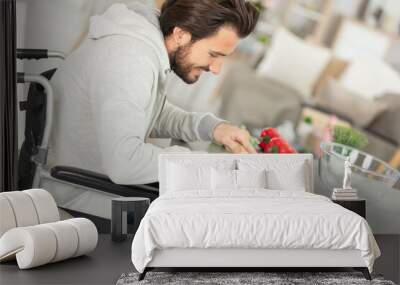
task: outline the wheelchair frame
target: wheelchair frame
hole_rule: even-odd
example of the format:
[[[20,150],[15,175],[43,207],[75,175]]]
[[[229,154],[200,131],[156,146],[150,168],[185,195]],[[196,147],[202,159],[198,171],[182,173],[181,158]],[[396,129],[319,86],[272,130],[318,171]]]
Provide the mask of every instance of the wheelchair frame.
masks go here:
[[[83,169],[67,166],[55,166],[48,171],[46,169],[47,159],[49,147],[49,142],[53,121],[54,93],[50,81],[52,74],[46,78],[43,73],[39,75],[35,74],[28,74],[19,72],[17,75],[17,83],[31,83],[30,90],[34,84],[40,85],[43,91],[43,96],[45,96],[45,104],[43,104],[45,108],[45,122],[43,128],[39,128],[42,133],[36,134],[36,140],[33,147],[28,149],[30,152],[30,159],[36,169],[35,170],[33,181],[29,188],[36,188],[40,187],[42,178],[44,173],[53,180],[81,187],[86,190],[89,189],[119,196],[132,197],[144,197],[148,198],[152,201],[158,197],[158,183],[143,184],[135,185],[119,185],[114,183],[106,175]],[[61,52],[42,49],[17,49],[17,58],[21,60],[26,59],[37,59],[56,58],[64,60],[66,58],[65,54]],[[91,215],[74,211],[70,211],[66,210],[74,215],[90,217]],[[20,109],[23,110],[22,106],[28,102],[20,102]],[[25,142],[28,136],[25,132]],[[94,215],[93,220],[97,220]]]

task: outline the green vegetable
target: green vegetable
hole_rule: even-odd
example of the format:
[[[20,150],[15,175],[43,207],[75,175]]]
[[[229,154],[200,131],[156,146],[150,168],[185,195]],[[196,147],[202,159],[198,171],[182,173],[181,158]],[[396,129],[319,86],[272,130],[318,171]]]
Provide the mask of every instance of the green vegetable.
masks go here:
[[[305,116],[304,118],[304,122],[308,124],[312,124],[312,117],[310,116]]]
[[[264,7],[263,1],[252,1],[252,3],[256,9],[260,12],[263,12],[261,11],[265,10],[265,5]]]
[[[257,38],[257,40],[263,44],[268,44],[270,39],[268,36],[263,35],[259,35]]]
[[[253,147],[257,149],[259,144],[260,144],[260,140],[257,138],[252,136],[250,139],[250,143],[251,143]]]
[[[338,126],[334,126],[333,133],[333,141],[337,143],[338,143],[359,149],[362,149],[367,146],[368,142],[368,140],[365,135],[358,131],[349,127],[340,126],[336,125]]]
[[[250,139],[250,144],[256,149],[258,149],[258,144],[259,146],[260,141],[259,139],[253,136],[251,136]],[[242,123],[239,127],[240,129],[247,130],[247,127],[243,124]]]

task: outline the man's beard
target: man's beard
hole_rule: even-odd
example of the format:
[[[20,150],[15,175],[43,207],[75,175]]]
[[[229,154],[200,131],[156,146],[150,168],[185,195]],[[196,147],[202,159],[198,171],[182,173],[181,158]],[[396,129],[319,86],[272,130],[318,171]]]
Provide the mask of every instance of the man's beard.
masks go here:
[[[169,55],[170,60],[171,68],[177,76],[179,76],[184,82],[188,84],[192,84],[196,82],[198,78],[193,79],[189,77],[190,72],[191,72],[194,67],[194,65],[189,63],[187,63],[187,58],[190,51],[191,44],[190,43],[180,47],[179,47]]]

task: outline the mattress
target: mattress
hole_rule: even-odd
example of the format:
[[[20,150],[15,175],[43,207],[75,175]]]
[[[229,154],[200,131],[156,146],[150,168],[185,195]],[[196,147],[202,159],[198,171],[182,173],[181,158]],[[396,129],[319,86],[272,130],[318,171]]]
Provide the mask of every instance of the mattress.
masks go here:
[[[374,260],[381,254],[366,220],[360,216],[332,202],[326,197],[306,192],[259,189],[244,189],[230,192],[224,191],[219,194],[208,195],[204,193],[199,196],[199,191],[193,190],[166,193],[155,200],[151,205],[141,223],[132,243],[132,261],[136,269],[141,273],[152,260],[156,250],[177,248],[182,249],[236,249],[310,249],[359,250],[366,266],[372,271]]]

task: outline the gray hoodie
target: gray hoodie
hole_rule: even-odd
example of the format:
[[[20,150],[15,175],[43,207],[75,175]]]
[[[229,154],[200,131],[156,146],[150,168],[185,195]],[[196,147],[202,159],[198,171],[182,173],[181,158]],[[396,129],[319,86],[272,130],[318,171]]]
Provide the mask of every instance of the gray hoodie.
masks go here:
[[[104,173],[117,184],[138,184],[158,181],[158,155],[163,152],[176,151],[175,147],[163,149],[146,142],[148,137],[178,138],[186,141],[211,140],[214,127],[222,121],[210,113],[187,112],[171,104],[166,100],[165,85],[170,70],[169,59],[160,28],[156,11],[142,4],[136,3],[128,7],[123,4],[114,4],[102,15],[92,17],[90,26],[88,39],[75,51],[67,59],[56,73],[52,81],[57,95],[54,126],[51,141],[49,159],[51,165],[68,165]]]

